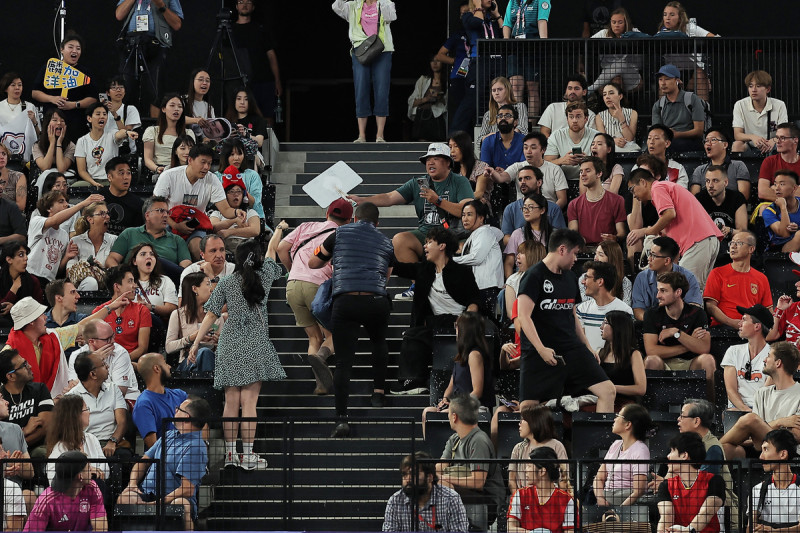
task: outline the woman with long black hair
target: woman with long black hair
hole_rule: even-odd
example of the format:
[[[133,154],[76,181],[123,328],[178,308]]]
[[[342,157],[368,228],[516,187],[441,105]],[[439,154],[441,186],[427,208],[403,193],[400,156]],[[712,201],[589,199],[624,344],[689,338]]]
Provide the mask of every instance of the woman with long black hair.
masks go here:
[[[0,299],[0,324],[10,326],[12,322],[9,313],[12,306],[18,301],[26,296],[30,296],[40,303],[44,303],[45,299],[40,283],[37,277],[27,273],[28,255],[30,251],[25,242],[21,241],[9,241],[3,245],[0,260]]]
[[[647,381],[643,357],[640,351],[636,349],[635,340],[635,331],[632,317],[626,311],[610,311],[606,315],[601,328],[601,338],[606,342],[599,352],[601,366],[606,374],[615,386],[617,394],[616,399],[617,404],[623,404],[631,402],[635,396],[642,396],[646,393]]]
[[[229,316],[227,325],[220,333],[216,353],[214,387],[225,391],[224,417],[256,418],[256,407],[262,382],[286,379],[286,374],[280,363],[277,353],[269,337],[267,295],[274,281],[283,275],[282,267],[275,261],[277,247],[288,224],[283,221],[276,226],[265,256],[261,243],[253,239],[245,241],[237,247],[235,254],[235,269],[232,275],[222,278],[204,306],[206,313],[188,355],[189,365],[196,362],[200,344],[222,313],[223,307],[227,304]],[[254,421],[243,422],[226,422],[223,426],[225,445],[225,467],[240,467],[246,470],[266,469],[267,461],[253,452],[256,425]],[[242,451],[241,458],[236,449],[237,433],[242,439]]]

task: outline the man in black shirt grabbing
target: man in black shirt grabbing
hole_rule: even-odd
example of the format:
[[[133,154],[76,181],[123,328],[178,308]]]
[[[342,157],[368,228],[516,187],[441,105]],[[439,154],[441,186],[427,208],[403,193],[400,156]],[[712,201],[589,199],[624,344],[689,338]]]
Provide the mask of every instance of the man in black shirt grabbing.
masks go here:
[[[570,270],[575,262],[575,256],[586,243],[577,231],[560,229],[553,232],[549,239],[547,256],[537,265],[528,270],[521,283],[518,300],[518,313],[523,333],[520,337],[522,356],[521,360],[520,393],[521,409],[567,394],[576,395],[587,389],[598,397],[597,412],[614,412],[615,388],[600,366],[598,356],[592,351],[581,326],[575,315],[580,298],[577,275]]]

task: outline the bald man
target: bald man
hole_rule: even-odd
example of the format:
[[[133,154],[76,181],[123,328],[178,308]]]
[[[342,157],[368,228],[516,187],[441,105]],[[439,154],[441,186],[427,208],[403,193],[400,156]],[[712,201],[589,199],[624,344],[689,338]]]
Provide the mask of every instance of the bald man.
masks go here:
[[[188,397],[187,393],[179,389],[171,389],[164,386],[171,377],[171,371],[162,354],[158,353],[146,353],[139,360],[138,369],[146,384],[146,388],[139,397],[133,411],[133,420],[144,440],[145,448],[149,449],[162,434],[162,418],[174,418],[176,409]],[[170,422],[167,429],[175,429]]]

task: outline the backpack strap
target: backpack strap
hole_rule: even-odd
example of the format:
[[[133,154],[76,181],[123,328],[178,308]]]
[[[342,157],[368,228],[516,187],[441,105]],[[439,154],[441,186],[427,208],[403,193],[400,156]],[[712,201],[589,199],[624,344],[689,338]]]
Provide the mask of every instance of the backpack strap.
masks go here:
[[[763,481],[760,489],[758,503],[756,509],[756,513],[762,513],[765,503],[765,498],[768,491],[769,486],[772,482],[772,478],[771,476]]]
[[[312,236],[306,239],[297,246],[292,254],[292,261],[299,250],[306,245],[311,241],[324,234],[326,234],[336,230],[338,228],[328,228],[323,230]]]
[[[684,105],[688,108],[690,112],[693,111],[692,98],[694,94],[694,93],[689,91],[685,91],[684,94]]]

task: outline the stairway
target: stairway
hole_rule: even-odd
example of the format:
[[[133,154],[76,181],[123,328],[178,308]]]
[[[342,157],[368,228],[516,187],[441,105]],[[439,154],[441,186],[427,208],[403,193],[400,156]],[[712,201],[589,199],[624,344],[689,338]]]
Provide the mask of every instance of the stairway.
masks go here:
[[[324,530],[380,531],[386,501],[400,486],[399,465],[402,457],[420,447],[421,431],[419,423],[422,409],[429,404],[428,395],[406,396],[387,395],[387,407],[378,410],[370,406],[372,387],[368,340],[359,340],[349,402],[352,436],[347,439],[329,439],[335,417],[333,396],[314,396],[314,375],[304,360],[308,341],[302,329],[294,325],[294,317],[285,299],[285,279],[280,279],[269,294],[269,319],[271,336],[288,379],[263,385],[257,415],[267,420],[259,425],[255,449],[270,461],[268,470],[257,472],[221,470],[210,508],[205,512],[208,529],[289,530],[319,531]],[[293,228],[302,222],[324,219],[325,212],[303,193],[301,186],[341,159],[352,167],[365,181],[351,193],[364,196],[393,190],[410,178],[425,171],[417,159],[427,150],[427,143],[351,144],[317,143],[283,143],[271,180],[276,186],[276,222],[285,218]],[[410,323],[411,302],[393,302],[388,338],[390,355],[389,384],[394,383],[402,332]],[[417,226],[413,206],[382,207],[380,230],[388,236]],[[403,291],[409,281],[392,277],[389,284],[390,296]]]

